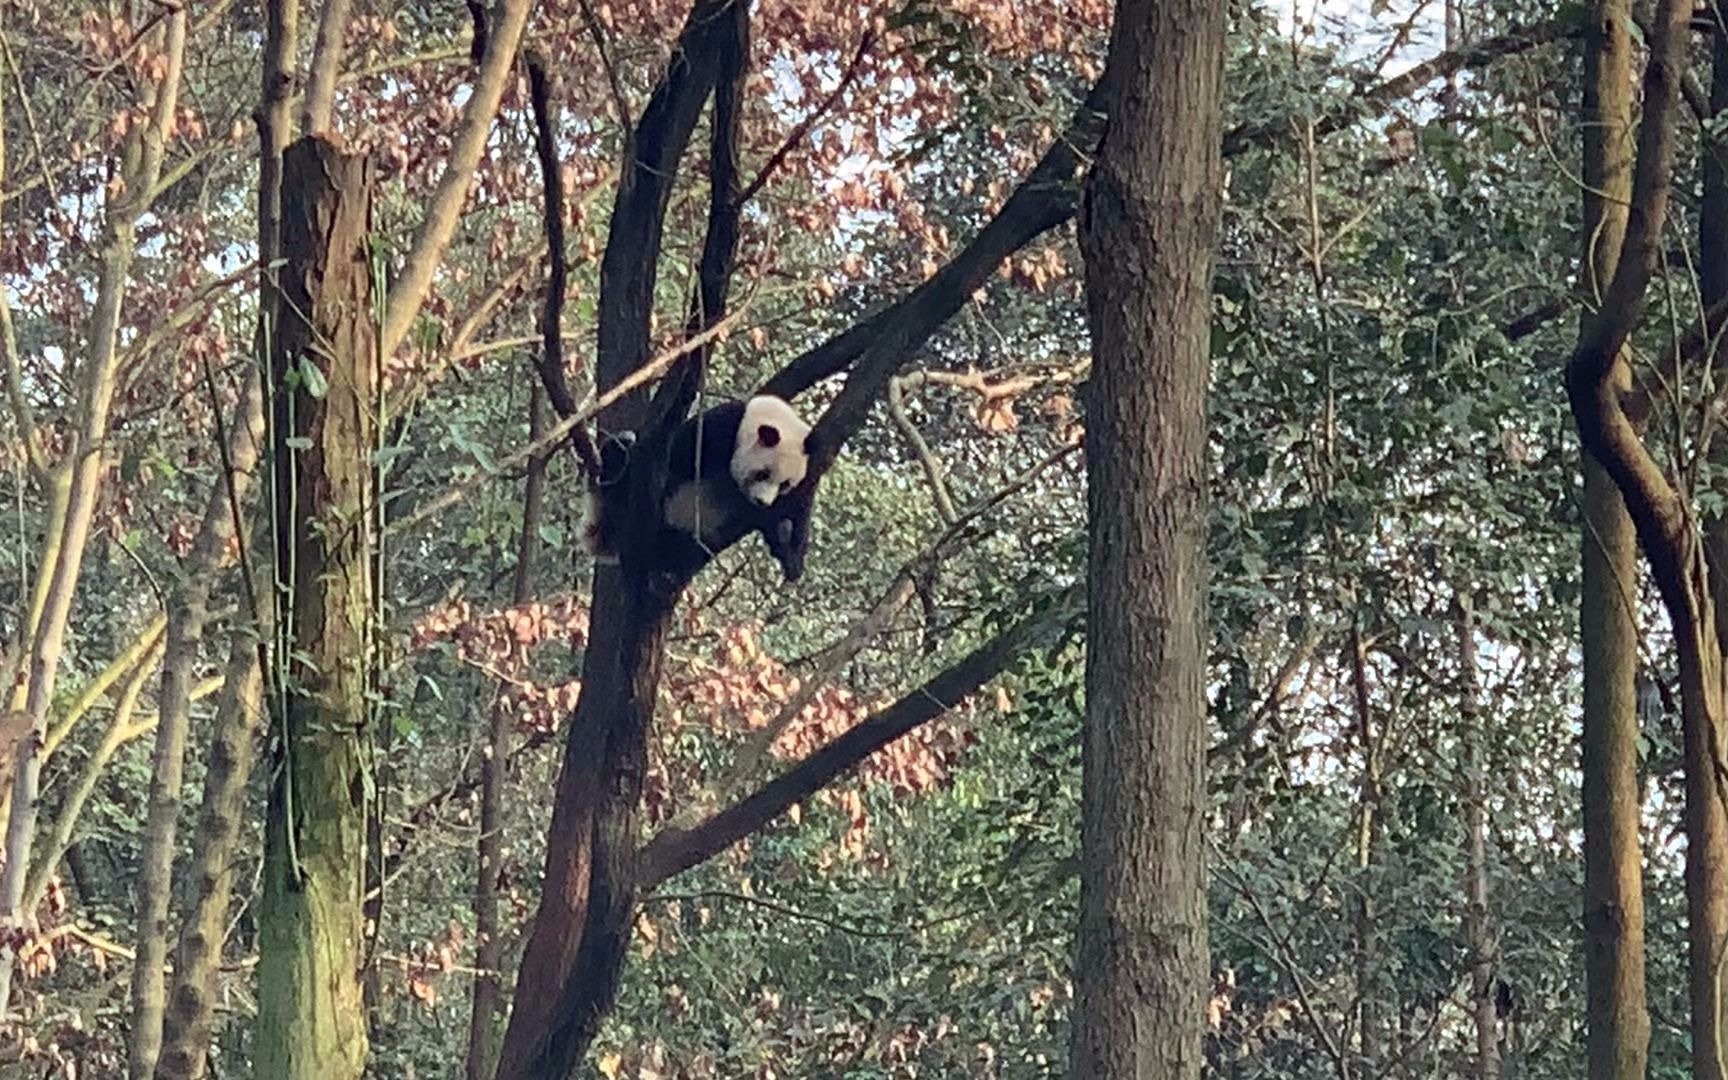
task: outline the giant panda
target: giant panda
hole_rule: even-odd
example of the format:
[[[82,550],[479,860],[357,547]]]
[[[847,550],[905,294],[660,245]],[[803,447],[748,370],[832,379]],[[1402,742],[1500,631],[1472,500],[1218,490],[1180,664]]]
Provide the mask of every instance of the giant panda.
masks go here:
[[[741,529],[759,531],[790,581],[800,576],[811,500],[787,497],[804,483],[813,451],[811,427],[781,398],[762,394],[745,400],[729,400],[681,423],[670,435],[667,451],[667,477],[659,512],[660,530],[649,550],[632,552],[635,561],[650,569],[678,570],[696,567]],[[603,489],[622,484],[629,455],[636,449],[632,436],[610,436],[601,447],[601,476],[589,481],[582,545],[598,562],[617,564],[619,527]]]

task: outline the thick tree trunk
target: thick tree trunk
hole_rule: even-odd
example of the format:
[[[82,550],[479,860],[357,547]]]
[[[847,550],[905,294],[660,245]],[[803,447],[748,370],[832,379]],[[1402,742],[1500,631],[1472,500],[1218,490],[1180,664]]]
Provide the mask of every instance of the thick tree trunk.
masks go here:
[[[621,566],[596,570],[582,694],[571,723],[556,791],[540,903],[528,934],[496,1071],[500,1080],[572,1077],[617,995],[634,907],[639,801],[645,771],[647,742],[663,660],[664,639],[673,609],[688,580],[653,583]],[[677,170],[707,99],[724,70],[742,70],[747,58],[748,8],[741,0],[696,0],[667,68],[637,123],[617,195],[602,267],[598,328],[598,382],[615,387],[649,361],[649,331],[665,216]],[[600,416],[603,429],[635,430],[650,444],[657,436],[643,392],[627,395]],[[561,373],[547,372],[549,399],[559,408]],[[716,305],[702,312],[711,326],[725,315]],[[730,251],[719,270],[730,274]]]
[[[281,584],[269,686],[279,754],[267,814],[264,891],[260,914],[259,1016],[255,1055],[259,1077],[334,1080],[361,1076],[368,1046],[361,991],[363,870],[369,790],[367,736],[374,430],[378,363],[370,256],[371,168],[362,157],[343,154],[321,138],[307,137],[288,148],[283,167],[281,308],[271,358],[276,569]]]
[[[1585,883],[1584,914],[1587,998],[1587,1057],[1590,1080],[1644,1080],[1650,1031],[1645,988],[1644,922],[1637,763],[1638,732],[1634,685],[1638,641],[1632,601],[1638,584],[1636,536],[1617,486],[1587,452],[1583,457],[1584,520],[1580,625],[1583,672],[1582,756]],[[1584,178],[1583,258],[1591,293],[1601,295],[1613,275],[1626,229],[1626,200],[1631,196],[1634,104],[1630,61],[1631,0],[1601,0],[1586,37],[1583,98]]]
[[[1163,1080],[1201,1075],[1203,1004],[1209,987],[1203,849],[1206,711],[1203,693],[1206,486],[1205,445],[1212,267],[1221,200],[1221,87],[1226,6],[1206,0],[1121,0],[1105,77],[1110,123],[1086,190],[1080,230],[1095,361],[1086,405],[1090,539],[1080,916],[1070,1074],[1076,1080]]]

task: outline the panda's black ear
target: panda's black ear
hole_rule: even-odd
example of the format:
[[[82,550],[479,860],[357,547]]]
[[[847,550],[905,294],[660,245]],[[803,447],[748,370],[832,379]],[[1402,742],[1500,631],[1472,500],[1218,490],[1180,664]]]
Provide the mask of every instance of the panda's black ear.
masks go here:
[[[765,447],[772,448],[778,445],[782,439],[778,428],[770,424],[761,424],[758,429],[758,442]]]

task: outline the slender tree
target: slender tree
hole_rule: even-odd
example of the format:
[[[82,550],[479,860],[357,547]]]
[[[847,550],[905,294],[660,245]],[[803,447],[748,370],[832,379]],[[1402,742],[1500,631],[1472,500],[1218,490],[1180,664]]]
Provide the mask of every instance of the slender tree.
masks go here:
[[[1081,892],[1070,1074],[1075,1080],[1198,1077],[1208,973],[1203,841],[1206,708],[1203,690],[1206,485],[1205,454],[1212,269],[1223,192],[1219,147],[1226,6],[1200,0],[1121,0],[1103,79],[1110,122],[1087,185],[1080,230],[1094,362],[1087,400],[1089,554]]]
[[[1567,367],[1567,388],[1584,448],[1599,461],[1619,489],[1673,626],[1680,673],[1685,784],[1686,877],[1691,1053],[1694,1078],[1721,1080],[1728,1072],[1724,1057],[1722,960],[1728,941],[1728,821],[1722,801],[1722,744],[1728,692],[1705,551],[1696,512],[1687,494],[1642,441],[1640,416],[1647,404],[1629,394],[1622,351],[1644,312],[1648,284],[1658,266],[1676,159],[1675,110],[1686,75],[1692,5],[1681,0],[1665,0],[1657,6],[1647,36],[1650,54],[1643,76],[1644,102],[1630,192],[1626,233],[1597,312],[1590,318]]]
[[[70,451],[49,477],[47,542],[19,644],[26,644],[29,664],[23,703],[35,735],[23,745],[16,768],[6,832],[5,866],[0,875],[0,920],[14,926],[23,919],[26,887],[39,810],[42,752],[59,669],[64,654],[71,613],[106,469],[115,399],[119,387],[121,318],[137,249],[138,223],[155,201],[179,104],[188,30],[188,14],[182,7],[168,16],[157,33],[164,61],[160,75],[141,95],[146,118],[127,139],[118,194],[106,206],[97,285],[88,328],[87,352],[78,368],[77,421]],[[11,941],[0,949],[0,1015],[9,1004],[13,970]]]
[[[470,1031],[466,1066],[468,1080],[487,1080],[496,1066],[497,1024],[502,987],[498,972],[504,963],[506,940],[499,909],[499,882],[504,848],[502,833],[512,714],[506,699],[500,694],[493,702],[487,721],[487,743],[481,766],[480,819],[474,898],[477,970],[471,1004]],[[512,602],[520,606],[534,598],[535,567],[539,560],[546,459],[538,456],[530,462],[524,488],[521,524],[512,588]],[[531,441],[538,441],[546,427],[544,391],[537,385],[529,397],[529,429]]]
[[[1637,637],[1633,600],[1637,584],[1636,539],[1619,490],[1588,450],[1582,454],[1584,518],[1580,623],[1584,688],[1582,723],[1588,1069],[1592,1080],[1640,1080],[1645,1074],[1650,1029],[1645,996],[1644,922],[1637,769],[1637,724],[1635,700]],[[1602,0],[1589,24],[1584,51],[1583,141],[1584,215],[1581,236],[1585,282],[1598,298],[1614,270],[1626,229],[1626,203],[1631,191],[1635,107],[1631,75],[1630,0]],[[1615,361],[1624,378],[1626,360]]]

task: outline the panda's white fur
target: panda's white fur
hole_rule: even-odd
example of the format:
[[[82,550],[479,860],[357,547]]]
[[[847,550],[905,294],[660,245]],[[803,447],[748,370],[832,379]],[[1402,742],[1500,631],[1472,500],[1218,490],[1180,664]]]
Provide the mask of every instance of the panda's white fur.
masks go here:
[[[730,464],[731,475],[739,490],[758,506],[768,507],[781,495],[803,482],[808,468],[808,455],[805,444],[811,429],[783,398],[759,394],[746,403]]]
[[[812,428],[781,398],[760,394],[744,402],[726,402],[684,422],[672,438],[667,493],[662,508],[662,522],[707,547],[713,546],[736,518],[754,508],[766,508],[805,480],[810,459],[806,443]],[[602,563],[617,563],[617,553],[606,549],[601,516],[606,507],[596,487],[589,485],[583,533],[583,546]]]

